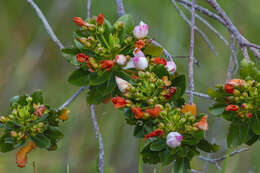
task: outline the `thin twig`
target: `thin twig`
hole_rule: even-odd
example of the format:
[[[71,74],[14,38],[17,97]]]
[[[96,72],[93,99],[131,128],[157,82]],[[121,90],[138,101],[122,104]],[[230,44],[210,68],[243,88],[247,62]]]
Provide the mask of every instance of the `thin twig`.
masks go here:
[[[189,102],[191,106],[193,104],[193,100],[194,84],[194,74],[193,70],[194,60],[194,38],[195,22],[195,0],[192,0],[192,7],[191,11],[192,9],[191,16],[191,27],[190,42],[189,59],[189,65],[188,63],[189,71],[189,92],[190,90],[189,98]]]
[[[200,173],[200,172],[194,169],[189,170],[193,173]]]
[[[198,156],[198,158],[204,161],[211,162],[209,163],[214,163],[214,164],[219,161],[225,160],[228,156],[229,155],[226,155],[222,156],[218,158],[213,159],[201,156]],[[230,153],[229,157],[233,156],[245,151],[248,151],[248,148],[243,148],[239,149]]]
[[[163,53],[166,57],[168,61],[173,61],[172,55],[165,49],[164,50],[163,46],[154,40],[150,40],[153,41],[150,43],[154,44],[154,45],[159,47],[163,49]]]
[[[38,16],[42,22],[46,30],[50,36],[51,38],[59,48],[59,49],[63,49],[64,47],[57,37],[56,36],[51,27],[46,19],[44,15],[40,9],[37,5],[33,0],[27,0],[27,1],[33,8],[36,12]]]
[[[37,162],[33,161],[33,173],[37,173],[36,163]]]
[[[195,25],[194,27],[195,27],[194,29],[200,34],[207,44],[211,50],[216,56],[217,54],[217,53],[214,47],[204,32],[202,31]],[[183,20],[191,26],[191,22],[190,21],[178,6],[175,1],[176,0],[171,0],[172,5],[174,6],[179,14],[183,19]]]
[[[201,97],[207,99],[211,99],[209,95],[197,92],[193,92],[193,95]],[[190,91],[187,91],[184,93],[189,94],[190,94]]]
[[[83,87],[82,87],[70,98],[61,106],[60,106],[59,110],[60,110],[66,107],[74,101],[86,88],[84,85]]]
[[[229,42],[225,39],[223,35],[216,30],[213,26],[202,17],[200,15],[196,14],[195,13],[195,17],[203,23],[212,31],[217,35],[219,39],[220,39],[228,46],[229,46]],[[183,4],[181,4],[181,5],[191,13],[191,9],[185,5]]]
[[[104,149],[102,139],[96,118],[94,105],[92,105],[94,104],[90,105],[91,118],[92,118],[93,123],[96,137],[98,141],[99,145],[99,156],[98,169],[98,173],[103,173],[104,163]]]
[[[227,81],[231,80],[234,68],[234,62],[236,54],[234,47],[235,49],[235,40],[233,35],[231,34],[232,43],[230,47],[231,51],[231,53],[228,67],[227,76]]]
[[[126,14],[125,13],[125,12],[123,4],[123,0],[116,0],[116,4],[118,16],[120,17]]]
[[[87,17],[90,18],[91,16],[91,0],[88,0],[87,7]]]

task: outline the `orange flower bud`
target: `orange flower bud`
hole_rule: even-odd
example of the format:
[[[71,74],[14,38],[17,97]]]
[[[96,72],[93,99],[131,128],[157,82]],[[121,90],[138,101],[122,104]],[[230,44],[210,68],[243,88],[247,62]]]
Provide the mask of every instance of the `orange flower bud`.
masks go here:
[[[199,122],[194,125],[199,128],[201,130],[207,131],[208,129],[207,115],[203,116]]]
[[[106,69],[106,71],[108,71],[112,69],[114,65],[114,61],[112,60],[102,60],[101,63],[100,69]]]
[[[134,114],[136,119],[139,119],[143,117],[144,116],[144,112],[142,112],[142,110],[140,108],[136,107],[131,109]]]
[[[160,106],[154,106],[156,107],[151,109],[147,109],[144,111],[148,113],[153,117],[158,117],[160,114],[161,110]]]
[[[117,96],[113,98],[112,97],[112,101],[113,103],[115,108],[121,108],[125,106],[126,104],[126,100],[124,98]]]
[[[70,110],[66,108],[63,108],[61,111],[60,115],[58,117],[59,119],[64,121],[68,120],[68,115],[70,112]]]
[[[96,21],[99,25],[103,25],[104,23],[104,14],[103,13],[99,14],[99,15],[96,20]]]
[[[226,105],[225,111],[231,111],[232,112],[240,110],[238,109],[240,108],[236,105],[228,105],[227,107]]]
[[[36,148],[35,142],[34,144],[31,140],[30,142],[28,142],[27,146],[21,148],[16,154],[16,160],[17,166],[22,168],[25,167],[25,166],[27,162],[27,156],[31,151],[32,149]]]
[[[182,106],[181,112],[184,114],[188,112],[189,112],[193,115],[195,116],[197,113],[196,105],[195,104],[189,105],[191,104],[186,104]]]
[[[151,60],[156,64],[163,64],[164,66],[168,63],[167,62],[164,58],[156,57]]]
[[[85,23],[83,19],[79,17],[74,17],[73,20],[74,22],[80,26],[86,25],[85,24]]]
[[[162,129],[158,129],[154,131],[150,133],[149,132],[146,136],[145,134],[145,140],[150,139],[148,138],[159,136],[163,136],[164,135],[164,131]]]

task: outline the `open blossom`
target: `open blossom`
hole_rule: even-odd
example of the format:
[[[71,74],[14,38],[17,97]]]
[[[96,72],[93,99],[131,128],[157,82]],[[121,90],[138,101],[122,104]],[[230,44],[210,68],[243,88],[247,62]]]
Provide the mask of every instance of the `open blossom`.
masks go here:
[[[197,109],[195,104],[189,105],[191,104],[186,104],[182,106],[181,112],[184,114],[190,112],[194,117],[197,113]]]
[[[236,86],[238,86],[245,85],[245,81],[241,79],[232,79],[227,82],[233,84]]]
[[[135,118],[138,119],[142,118],[144,116],[144,112],[142,112],[141,108],[137,107],[135,107],[131,109],[134,114]]]
[[[70,110],[66,108],[63,108],[61,112],[58,117],[60,120],[64,121],[68,120],[69,116],[68,115],[70,112]]]
[[[145,140],[146,140],[152,137],[163,136],[164,135],[164,131],[162,129],[158,129],[154,131],[150,133],[149,132],[146,136],[145,134]]]
[[[36,110],[34,111],[34,115],[38,115],[38,116],[42,117],[44,113],[46,108],[45,107],[44,105],[40,105],[35,107]]]
[[[167,63],[167,62],[164,58],[156,57],[151,60],[156,64],[161,64],[165,66]]]
[[[170,132],[167,136],[166,142],[169,147],[171,148],[175,148],[179,146],[180,144],[181,146],[181,142],[183,138],[181,134],[177,132]]]
[[[173,61],[169,61],[166,63],[166,67],[169,73],[171,74],[175,73],[177,68],[175,63]]]
[[[155,106],[155,107],[151,109],[147,109],[144,111],[148,113],[153,117],[158,117],[159,116],[161,111],[161,107],[159,106]]]
[[[148,34],[148,32],[149,26],[142,21],[141,21],[138,26],[135,26],[134,30],[134,34],[136,38],[140,39],[145,38]]]
[[[103,25],[104,23],[104,14],[103,13],[99,14],[99,15],[96,20],[96,21],[99,25]]]
[[[114,65],[114,61],[112,60],[102,60],[101,63],[100,69],[106,69],[106,71],[108,71],[112,69]]]
[[[113,103],[115,108],[121,108],[125,106],[126,104],[126,100],[124,98],[117,96],[113,98],[112,99],[112,103]]]
[[[207,131],[208,129],[207,115],[203,116],[199,122],[195,124],[196,126],[197,127],[201,130]]]
[[[227,107],[226,105],[225,111],[231,111],[232,112],[240,110],[238,109],[240,108],[236,105],[228,105]]]
[[[127,88],[131,85],[126,81],[121,78],[116,76],[115,78],[118,89],[123,93],[125,93]]]
[[[127,60],[126,56],[125,56],[121,54],[119,55],[117,55],[115,59],[115,62],[120,65],[125,65]]]
[[[78,17],[74,17],[73,20],[74,22],[80,26],[86,25],[85,24],[85,22],[82,18]]]

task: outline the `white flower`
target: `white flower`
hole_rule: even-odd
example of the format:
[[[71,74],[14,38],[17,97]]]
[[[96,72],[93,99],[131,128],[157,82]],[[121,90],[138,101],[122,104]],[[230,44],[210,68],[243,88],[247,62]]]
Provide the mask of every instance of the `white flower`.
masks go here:
[[[125,65],[127,60],[126,56],[125,56],[121,54],[119,55],[117,55],[115,59],[115,62],[120,65]]]
[[[130,85],[131,84],[121,78],[116,76],[115,78],[116,82],[117,85],[119,90],[120,90],[123,94],[126,90]]]
[[[167,136],[166,142],[169,147],[171,148],[175,148],[179,146],[180,145],[183,138],[181,134],[177,132],[170,132]]]
[[[177,68],[175,63],[173,62],[175,61],[168,61],[166,65],[166,67],[170,74],[171,74],[175,73]]]
[[[141,70],[143,70],[147,68],[148,66],[148,62],[146,57],[135,57],[133,58],[133,62],[134,64],[136,69]]]
[[[134,33],[135,37],[139,39],[144,38],[148,35],[148,30],[149,26],[142,21],[141,21],[138,26],[135,26],[134,31]]]

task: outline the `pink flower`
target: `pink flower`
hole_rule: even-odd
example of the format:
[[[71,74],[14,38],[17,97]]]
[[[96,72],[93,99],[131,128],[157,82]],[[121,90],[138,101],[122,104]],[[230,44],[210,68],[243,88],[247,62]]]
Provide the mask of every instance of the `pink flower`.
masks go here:
[[[134,34],[136,38],[140,39],[145,38],[148,34],[148,30],[149,26],[142,21],[141,21],[138,26],[137,25],[134,29]]]
[[[147,68],[148,67],[148,63],[147,59],[143,53],[142,51],[139,51],[135,53],[135,50],[133,53],[135,57],[131,58],[126,66],[125,68],[124,66],[124,69],[135,68],[139,70],[143,70]]]
[[[171,74],[175,73],[177,68],[175,63],[173,62],[175,61],[168,61],[166,65],[166,67],[170,74]]]
[[[129,86],[130,84],[126,81],[121,78],[116,76],[115,78],[116,82],[117,85],[119,90],[123,93],[124,93]]]
[[[177,132],[170,132],[167,136],[166,142],[169,147],[171,148],[175,148],[179,146],[180,144],[181,146],[181,142],[183,138],[181,134]]]
[[[120,65],[125,65],[127,60],[126,56],[125,56],[121,54],[119,55],[117,55],[115,59],[115,62]]]

